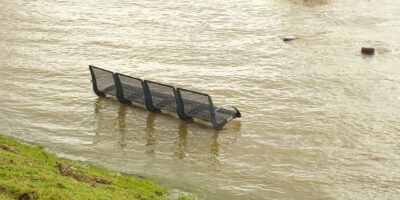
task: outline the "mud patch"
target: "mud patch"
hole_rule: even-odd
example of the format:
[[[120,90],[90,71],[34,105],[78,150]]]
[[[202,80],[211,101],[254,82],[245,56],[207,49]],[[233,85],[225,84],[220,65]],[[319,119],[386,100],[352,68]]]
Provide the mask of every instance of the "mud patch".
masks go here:
[[[7,194],[11,194],[14,192],[12,190],[7,188],[1,187],[0,188],[0,193]]]
[[[112,181],[107,180],[103,178],[95,176],[91,176],[83,174],[76,169],[66,164],[61,163],[57,163],[56,166],[59,170],[62,175],[65,176],[69,176],[75,179],[76,180],[90,183],[95,184],[108,184],[106,185],[112,184]]]
[[[27,193],[25,193],[21,195],[18,197],[18,200],[28,200],[32,199],[30,195]]]
[[[6,144],[1,144],[0,147],[0,149],[2,149],[6,151],[9,151],[14,153],[19,154],[19,151],[13,148]]]

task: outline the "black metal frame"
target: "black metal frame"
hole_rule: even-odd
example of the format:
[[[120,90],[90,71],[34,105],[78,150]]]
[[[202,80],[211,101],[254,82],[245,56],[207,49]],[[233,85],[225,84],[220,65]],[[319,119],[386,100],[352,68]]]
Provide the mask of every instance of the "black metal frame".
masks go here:
[[[237,108],[233,107],[235,111],[230,110],[223,108],[217,108],[229,113],[230,117],[226,118],[222,121],[218,123],[216,117],[217,114],[211,96],[207,94],[185,89],[181,88],[176,88],[170,85],[165,84],[147,80],[144,80],[130,76],[114,72],[93,66],[94,65],[89,65],[89,69],[91,74],[93,89],[94,93],[98,96],[103,97],[107,95],[103,92],[99,91],[95,73],[94,73],[93,69],[100,70],[113,74],[113,80],[115,85],[116,93],[116,97],[120,103],[128,104],[132,101],[124,98],[124,89],[121,82],[120,76],[129,78],[140,81],[143,90],[144,98],[144,103],[148,111],[153,112],[161,112],[161,110],[155,107],[153,103],[153,99],[151,89],[150,91],[149,83],[152,84],[164,86],[169,88],[172,90],[175,101],[176,107],[176,112],[178,116],[181,120],[188,121],[193,121],[192,117],[187,115],[185,112],[184,107],[185,106],[184,101],[188,101],[182,97],[181,91],[202,95],[207,97],[209,106],[210,118],[213,128],[217,129],[221,129],[230,121],[236,118],[241,118],[241,113]],[[195,102],[202,104],[196,101],[192,101]],[[233,115],[232,112],[236,112]]]
[[[89,69],[91,74],[91,79],[92,77],[91,81],[93,86],[93,90],[96,95],[100,97],[104,97],[107,95],[104,93],[99,91],[96,79],[95,74],[93,70],[94,69],[95,69],[111,73],[114,77],[114,72],[107,70],[97,67],[93,66],[94,65],[89,65]]]
[[[114,77],[114,81],[116,86],[117,94],[117,99],[120,103],[127,104],[131,102],[129,101],[124,98],[122,85],[120,79],[118,75],[120,74],[116,73],[112,76]]]
[[[213,128],[217,129],[221,129],[230,121],[236,118],[240,118],[241,117],[241,113],[240,112],[237,108],[233,107],[235,109],[236,113],[233,115],[232,115],[231,119],[227,118],[223,121],[219,123],[217,122],[216,118],[216,114],[215,109],[211,96],[207,94],[199,92],[181,88],[177,88],[178,98],[181,100],[179,101],[183,102],[183,97],[182,99],[181,91],[184,91],[192,93],[206,96],[208,99],[208,101],[210,109],[209,111],[211,116],[211,121]],[[182,103],[181,106],[182,106],[182,110],[184,110],[184,104]]]
[[[143,84],[143,80],[141,79],[126,75],[118,73],[115,73],[114,76],[115,83],[117,88],[117,98],[119,101],[120,102],[126,104],[131,102],[131,100],[127,99],[125,99],[124,94],[124,90],[122,86],[121,79],[120,81],[120,76],[136,80],[140,82],[143,89],[144,85]],[[145,102],[147,102],[146,100],[145,98]],[[145,96],[145,91],[144,94]]]
[[[173,91],[174,99],[175,97],[176,108],[176,112],[179,118],[182,120],[188,121],[192,119],[191,118],[185,115],[183,111],[183,104],[181,100],[181,99],[178,98],[178,94],[176,88],[170,85],[165,84],[147,80],[144,80],[143,85],[144,85],[144,89],[148,95],[148,99],[146,99],[146,102],[149,102],[150,106],[149,104],[150,109],[148,108],[149,111],[154,112],[162,112],[157,108],[155,108],[153,104],[153,100],[148,82],[149,83],[164,86],[169,88]]]

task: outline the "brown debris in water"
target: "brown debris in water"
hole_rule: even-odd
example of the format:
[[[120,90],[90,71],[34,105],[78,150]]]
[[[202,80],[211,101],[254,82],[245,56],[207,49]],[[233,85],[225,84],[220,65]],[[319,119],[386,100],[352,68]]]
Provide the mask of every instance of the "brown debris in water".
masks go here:
[[[15,149],[6,144],[1,144],[0,147],[0,149],[2,149],[6,151],[8,151],[18,154],[20,153]]]
[[[285,42],[288,42],[296,40],[296,38],[291,36],[289,37],[285,37],[281,39]]]
[[[361,49],[361,53],[367,55],[374,55],[375,49],[376,48],[370,47],[362,47]]]
[[[57,163],[56,166],[59,170],[62,175],[65,176],[69,176],[75,179],[75,180],[82,181],[94,184],[98,183],[99,184],[108,184],[106,185],[112,184],[112,181],[107,180],[99,177],[86,175],[80,173],[74,168],[66,164],[61,163]]]

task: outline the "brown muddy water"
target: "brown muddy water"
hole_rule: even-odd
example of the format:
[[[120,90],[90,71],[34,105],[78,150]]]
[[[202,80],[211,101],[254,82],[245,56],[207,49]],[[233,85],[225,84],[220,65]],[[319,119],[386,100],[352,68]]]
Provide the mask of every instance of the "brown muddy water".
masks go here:
[[[133,1],[112,0],[66,1],[56,0],[44,1],[1,0],[0,8],[0,131],[25,140],[40,143],[64,156],[96,162],[116,170],[148,176],[166,186],[194,193],[200,199],[223,200],[302,199],[398,199],[400,193],[400,2],[396,0],[304,0],[158,1],[143,0]],[[122,105],[112,98],[99,99],[92,93],[88,64],[135,76],[211,94],[218,105],[234,105],[241,110],[243,117],[232,122],[222,131],[216,131],[204,125],[184,123],[168,115],[152,114],[139,107]],[[377,47],[375,56],[362,56],[359,51],[363,45]],[[298,39],[286,44],[281,39],[286,36],[293,36]]]

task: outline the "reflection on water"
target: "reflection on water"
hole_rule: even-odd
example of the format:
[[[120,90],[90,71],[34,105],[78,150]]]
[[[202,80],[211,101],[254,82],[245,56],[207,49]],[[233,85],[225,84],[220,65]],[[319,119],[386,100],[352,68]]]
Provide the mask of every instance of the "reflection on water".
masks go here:
[[[156,143],[156,139],[154,129],[154,122],[156,115],[155,113],[149,112],[146,119],[146,126],[145,130],[146,136],[146,154],[150,154],[150,155],[155,153],[153,144],[154,146]]]
[[[157,121],[157,116],[160,115],[172,120],[176,120],[177,124],[177,132],[176,136],[171,132],[171,137],[177,137],[176,138],[174,144],[174,155],[179,159],[184,159],[188,146],[188,129],[189,125],[192,125],[208,129],[211,128],[201,124],[194,124],[179,120],[172,116],[158,113],[148,112],[143,108],[125,104],[119,104],[117,114],[117,118],[114,124],[114,120],[109,112],[105,113],[101,113],[110,109],[106,107],[112,102],[116,103],[114,98],[98,98],[94,101],[95,115],[97,120],[95,125],[97,125],[94,144],[100,143],[102,139],[101,134],[109,134],[107,131],[114,125],[118,131],[118,146],[122,149],[126,148],[128,144],[127,140],[129,140],[129,134],[136,134],[138,133],[129,132],[127,122],[127,112],[130,110],[143,110],[146,114],[144,132],[146,140],[144,144],[145,154],[155,156],[157,145],[157,134],[163,130],[156,130],[157,125],[155,121]],[[208,159],[207,163],[211,166],[218,164],[219,145],[218,138],[220,131],[214,130],[210,137]],[[240,122],[233,124],[231,131],[237,133],[240,129]],[[229,143],[233,144],[237,137],[233,137]],[[140,115],[135,117],[141,117]]]
[[[102,127],[101,126],[103,121],[104,121],[101,113],[102,105],[103,98],[97,98],[94,105],[94,112],[96,116],[97,123],[96,124],[97,127],[95,133],[93,144],[97,144],[99,141],[99,139],[98,139],[101,133]]]
[[[304,5],[307,6],[311,7],[314,6],[319,6],[328,4],[331,0],[303,0]]]
[[[29,141],[41,143],[62,155],[92,161],[123,172],[151,177],[165,185],[193,192],[203,199],[259,200],[264,199],[292,199],[297,196],[307,199],[397,199],[400,192],[397,179],[400,175],[400,150],[398,146],[400,117],[400,78],[399,62],[400,3],[396,0],[369,1],[349,0],[345,1],[333,0],[194,1],[180,0],[176,1],[138,0],[133,2],[112,0],[106,1],[43,1],[2,0],[0,4],[0,131]],[[97,98],[91,90],[88,63],[133,76],[161,82],[210,94],[217,105],[233,105],[240,109],[244,117],[230,123],[221,131],[212,130],[209,125],[182,122],[175,116],[151,113],[135,105],[122,105],[112,98]],[[376,55],[368,57],[360,56],[360,48],[367,45],[376,47]],[[290,43],[281,42],[283,36],[296,36],[297,40]]]
[[[95,133],[94,142],[92,143],[96,144],[99,143],[102,139],[101,134],[107,134],[107,131],[114,120],[110,120],[110,116],[104,113],[102,113],[102,110],[106,109],[107,105],[104,105],[105,101],[112,101],[112,99],[102,98],[97,98],[94,104],[94,111],[96,118],[96,125],[97,127]],[[117,117],[115,121],[117,125],[118,129],[117,129],[119,134],[118,137],[119,138],[118,142],[118,146],[122,149],[124,149],[127,145],[126,139],[127,135],[126,114],[126,110],[129,109],[129,105],[124,104],[120,104],[119,107],[117,114]]]
[[[188,124],[187,122],[183,121],[182,120],[179,124],[178,130],[178,135],[176,143],[177,147],[174,153],[177,158],[182,159],[185,157],[185,153],[187,144]]]
[[[128,107],[129,106],[125,104],[121,104],[118,111],[118,124],[120,136],[120,139],[119,144],[121,148],[123,148],[127,146],[126,141],[126,133],[127,135],[126,128],[126,114],[125,114]]]
[[[209,164],[212,166],[218,165],[219,163],[218,157],[219,155],[219,150],[218,135],[219,135],[218,131],[216,131],[212,134],[211,138],[210,151],[208,158],[209,160]]]

